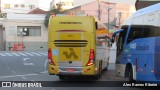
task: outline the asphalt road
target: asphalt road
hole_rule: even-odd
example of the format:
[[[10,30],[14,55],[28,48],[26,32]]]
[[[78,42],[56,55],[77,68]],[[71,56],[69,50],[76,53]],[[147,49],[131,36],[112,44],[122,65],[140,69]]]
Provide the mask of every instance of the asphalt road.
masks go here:
[[[34,82],[41,81],[62,81],[60,80],[59,80],[58,76],[53,75],[49,75],[47,71],[47,52],[0,52],[0,81],[30,81]],[[75,87],[64,87],[63,85],[58,87],[57,86],[53,87],[34,88],[23,88],[24,89],[29,90],[27,89],[36,90],[71,90],[69,89],[75,90],[73,89],[82,90],[82,89],[89,90],[103,90],[107,89],[112,90],[117,90],[121,89],[126,90],[140,90],[143,88],[127,87],[103,87],[95,87],[93,83],[93,88],[92,86],[91,88],[92,84],[90,84],[90,87],[86,87],[87,83],[88,85],[90,82],[85,83],[85,81],[82,83],[85,87],[78,87],[77,83],[78,84],[81,84],[76,82],[73,84],[77,86]],[[114,73],[114,64],[110,64],[108,70],[108,71],[103,72],[102,78],[97,81],[93,81],[95,82],[102,81],[127,81],[127,79],[116,77]],[[17,90],[21,90],[22,88],[0,88],[0,90],[11,90],[9,89]],[[72,84],[74,83],[66,82],[62,84]],[[54,82],[49,82],[47,83],[51,84]],[[87,78],[81,78],[85,80],[86,79]],[[105,82],[103,83],[107,83],[109,82]]]

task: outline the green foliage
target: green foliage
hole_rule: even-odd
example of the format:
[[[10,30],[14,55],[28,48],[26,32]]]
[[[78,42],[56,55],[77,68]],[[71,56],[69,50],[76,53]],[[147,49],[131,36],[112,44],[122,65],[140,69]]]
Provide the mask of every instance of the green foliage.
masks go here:
[[[54,13],[55,14],[60,14],[62,11],[62,5],[61,4],[57,4],[57,8],[53,7],[50,11],[49,10],[45,17],[44,23],[45,27],[49,28],[48,27],[49,20],[50,16]]]

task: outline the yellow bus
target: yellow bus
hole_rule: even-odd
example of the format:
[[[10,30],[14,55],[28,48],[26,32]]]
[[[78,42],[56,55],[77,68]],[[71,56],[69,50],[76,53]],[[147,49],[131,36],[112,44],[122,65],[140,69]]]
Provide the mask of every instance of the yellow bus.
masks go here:
[[[48,61],[49,59],[48,67],[48,71],[50,75],[58,75],[60,79],[65,79],[65,77],[70,76],[88,75],[93,76],[97,79],[100,78],[101,74],[103,70],[107,70],[109,63],[109,53],[106,53],[106,45],[107,47],[106,43],[106,38],[102,39],[104,38],[98,39],[96,36],[96,32],[97,24],[94,17],[92,16],[51,16],[50,18],[49,25],[48,30],[49,28],[48,39]]]

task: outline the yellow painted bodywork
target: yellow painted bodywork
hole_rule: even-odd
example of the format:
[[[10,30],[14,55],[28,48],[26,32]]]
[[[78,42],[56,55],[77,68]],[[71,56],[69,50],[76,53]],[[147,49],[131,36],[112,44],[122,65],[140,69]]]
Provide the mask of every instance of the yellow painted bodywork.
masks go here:
[[[54,41],[57,40],[86,40],[88,41],[86,46],[84,47],[72,47],[78,56],[76,59],[72,57],[68,60],[73,61],[82,61],[82,66],[81,64],[82,69],[81,74],[84,75],[95,75],[97,72],[98,71],[94,69],[97,67],[96,64],[90,66],[86,66],[87,62],[88,62],[90,53],[90,49],[94,49],[95,54],[96,52],[96,33],[95,20],[93,16],[51,16],[50,18],[48,32],[48,48],[50,48],[53,50],[58,50],[58,53],[59,54],[55,55],[52,54],[53,63],[54,61],[55,65],[48,64],[48,71],[50,74],[54,74],[58,75],[59,73],[59,62],[67,61],[67,59],[64,55],[64,51],[69,52],[69,47],[57,47],[54,45]],[[65,30],[80,30],[80,32],[67,32],[66,34]],[[60,32],[63,31],[65,32]],[[73,44],[68,44],[71,45]]]

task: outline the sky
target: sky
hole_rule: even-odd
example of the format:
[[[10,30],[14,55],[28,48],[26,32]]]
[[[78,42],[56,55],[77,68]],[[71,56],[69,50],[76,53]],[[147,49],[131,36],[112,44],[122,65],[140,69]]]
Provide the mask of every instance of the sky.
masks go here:
[[[45,10],[49,10],[50,4],[50,2],[53,0],[39,0],[39,6],[40,8]]]
[[[45,10],[49,10],[50,2],[53,0],[39,0],[39,6],[40,8]],[[136,0],[107,0],[105,1],[109,1],[117,3],[123,3],[134,4]]]

